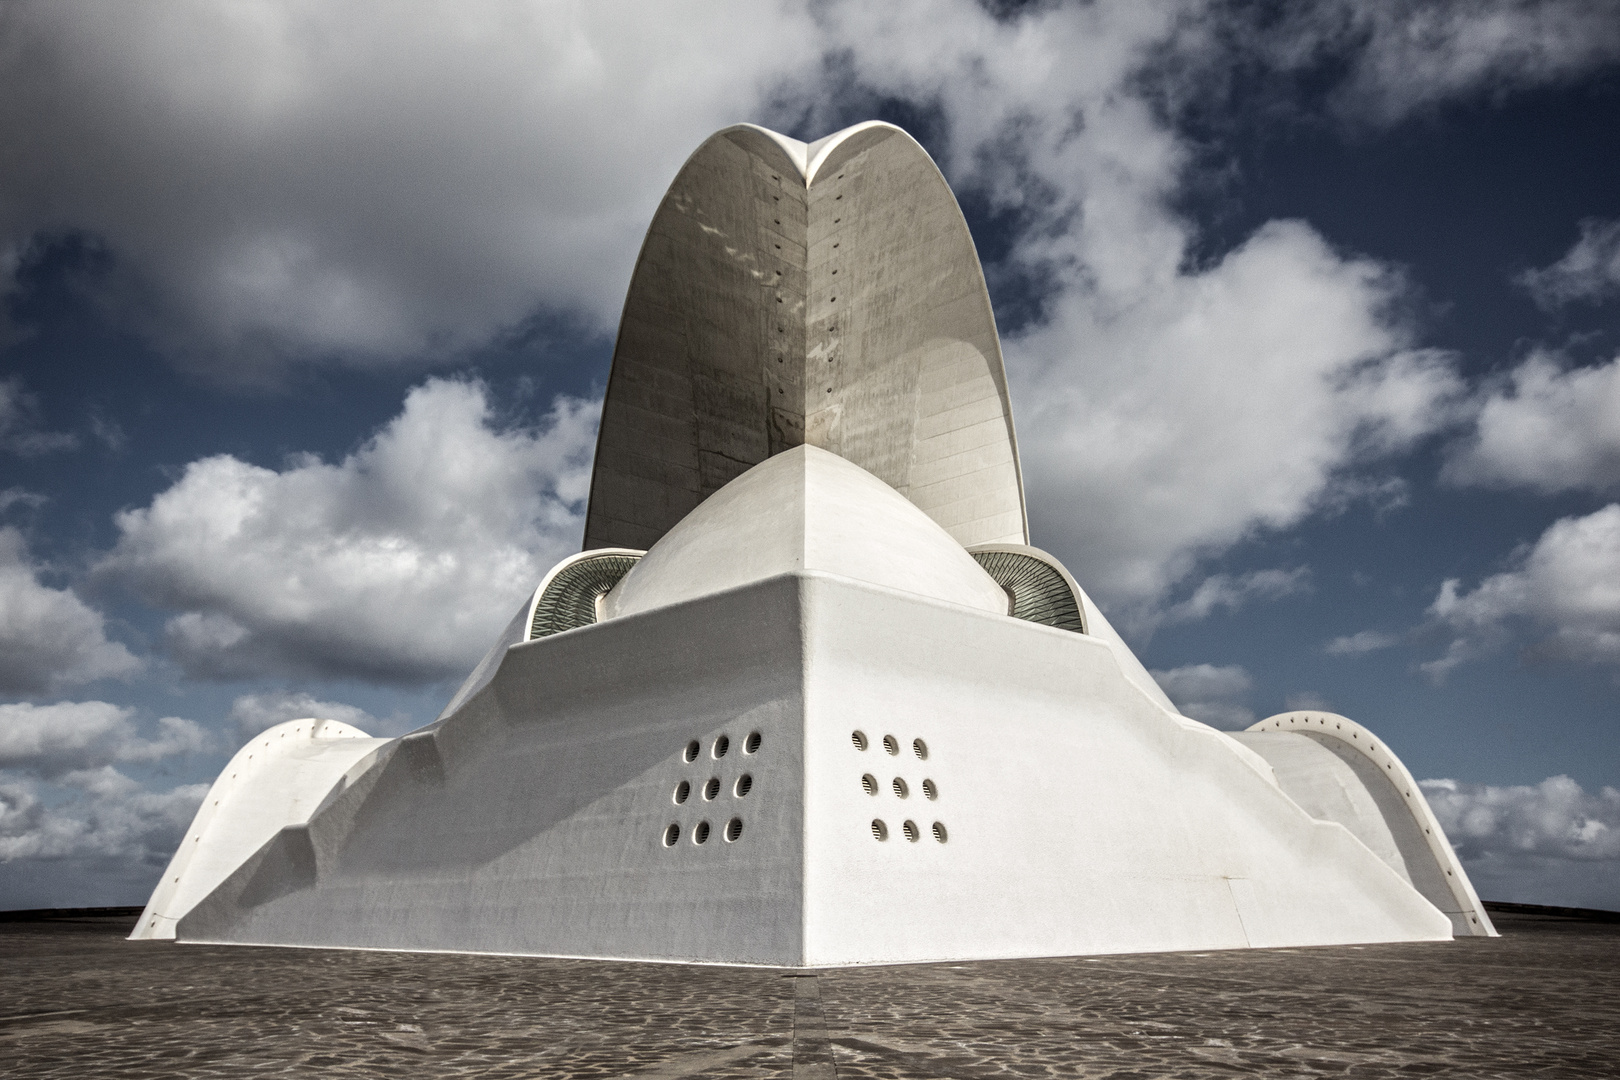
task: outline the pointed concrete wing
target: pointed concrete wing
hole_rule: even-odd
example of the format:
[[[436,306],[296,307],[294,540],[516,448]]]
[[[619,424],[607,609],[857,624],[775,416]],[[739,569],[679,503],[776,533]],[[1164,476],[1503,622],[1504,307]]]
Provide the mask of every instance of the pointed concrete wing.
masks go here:
[[[645,549],[728,481],[770,456],[806,442],[852,461],[907,497],[963,544],[1028,543],[1027,520],[1004,368],[983,274],[966,223],[943,176],[919,144],[893,125],[867,122],[808,146],[749,124],[712,135],[689,159],[667,192],[645,239],[623,312],[601,424],[583,546]]]

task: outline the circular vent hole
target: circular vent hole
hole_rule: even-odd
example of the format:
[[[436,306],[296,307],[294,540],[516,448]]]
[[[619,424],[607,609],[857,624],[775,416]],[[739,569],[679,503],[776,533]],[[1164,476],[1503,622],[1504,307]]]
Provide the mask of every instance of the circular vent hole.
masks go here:
[[[868,741],[866,735],[862,732],[858,730],[852,732],[852,743],[858,751],[865,751],[868,746]]]
[[[914,821],[906,820],[902,826],[905,837],[909,842],[915,842],[920,838],[920,833],[918,828]]]
[[[912,747],[916,757],[922,760],[926,760],[928,756],[928,749],[926,744],[923,739],[917,738],[912,742]]]
[[[874,776],[870,774],[864,774],[861,779],[862,786],[868,796],[875,796],[878,791],[878,783]]]
[[[685,761],[692,762],[696,760],[700,752],[701,747],[698,741],[692,740],[686,746],[683,755]]]
[[[711,801],[718,796],[720,789],[721,783],[718,778],[710,778],[704,786],[702,794],[705,801]]]
[[[879,819],[874,819],[871,824],[871,829],[874,839],[881,841],[886,841],[888,837],[888,831],[884,822]]]
[[[674,792],[673,799],[676,804],[683,804],[689,798],[691,790],[691,786],[688,781],[682,780],[677,786]]]
[[[935,821],[932,826],[932,832],[936,841],[940,843],[945,843],[949,837],[946,828],[942,822]]]
[[[710,825],[706,820],[698,823],[693,832],[693,842],[700,845],[705,843],[709,837],[710,833]]]
[[[734,793],[737,798],[746,797],[751,790],[753,784],[753,780],[750,774],[744,774],[737,779],[734,788]]]
[[[713,757],[717,759],[724,757],[728,751],[730,746],[729,737],[722,735],[715,740],[713,747]]]
[[[885,735],[883,739],[883,746],[885,751],[891,755],[898,755],[899,751],[899,744],[893,735]]]
[[[663,842],[666,847],[673,846],[679,839],[681,830],[678,824],[671,823],[665,830],[663,836]]]
[[[727,824],[724,831],[724,839],[728,842],[734,842],[739,839],[743,831],[743,821],[739,818],[732,818]]]
[[[892,788],[896,796],[903,799],[909,797],[909,789],[907,784],[902,778],[896,777],[892,783]]]
[[[936,800],[938,797],[938,788],[934,781],[930,779],[925,779],[922,786],[925,797],[930,800]]]
[[[760,749],[762,742],[762,734],[758,731],[753,731],[746,738],[743,749],[746,754],[754,754]]]

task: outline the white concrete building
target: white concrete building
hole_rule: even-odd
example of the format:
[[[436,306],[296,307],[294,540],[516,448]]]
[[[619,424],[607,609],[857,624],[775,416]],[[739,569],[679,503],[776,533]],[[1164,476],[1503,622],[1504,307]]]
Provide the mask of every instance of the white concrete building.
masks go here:
[[[868,123],[807,146],[751,126],[723,130],[692,155],[657,213],[633,279],[606,399],[584,551],[553,568],[435,723],[397,740],[377,740],[327,720],[284,723],[244,746],[216,783],[134,933],[135,938],[815,966],[978,958],[1444,939],[1495,932],[1414,780],[1383,742],[1343,716],[1290,712],[1231,735],[1182,717],[1066,570],[1029,543],[1005,376],[981,272],[958,207],[926,153],[898,128]]]

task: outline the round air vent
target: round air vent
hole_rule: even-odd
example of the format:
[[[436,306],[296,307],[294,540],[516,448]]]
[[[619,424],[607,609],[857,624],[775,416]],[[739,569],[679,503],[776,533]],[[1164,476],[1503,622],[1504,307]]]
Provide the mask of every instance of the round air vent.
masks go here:
[[[862,732],[857,730],[852,732],[851,736],[854,747],[859,751],[865,751],[868,746],[868,741],[866,735]]]
[[[710,833],[710,824],[706,821],[701,821],[695,828],[693,834],[693,843],[700,845],[705,843],[709,837]]]
[[[868,796],[875,796],[878,791],[878,783],[874,776],[870,774],[864,774],[861,779],[862,786]]]
[[[682,804],[686,802],[690,795],[691,789],[690,781],[682,780],[675,789],[673,796],[673,801],[677,804]]]
[[[925,779],[922,786],[925,797],[930,801],[938,799],[938,788],[934,781],[930,779]]]
[[[679,839],[681,831],[679,825],[673,823],[668,825],[663,835],[663,842],[666,847],[674,846]]]
[[[701,750],[700,743],[694,739],[686,745],[683,755],[685,761],[692,762],[696,760]]]
[[[749,733],[745,740],[743,749],[746,754],[752,754],[757,753],[761,746],[762,742],[762,734],[758,731],[754,731]]]
[[[720,791],[721,781],[717,778],[712,777],[705,783],[702,794],[705,801],[711,801],[717,797]]]
[[[932,832],[936,841],[943,844],[947,842],[948,836],[946,828],[942,822],[935,821],[932,826]]]
[[[716,759],[724,758],[729,749],[730,744],[728,736],[722,735],[715,739],[713,746],[713,757]]]
[[[915,843],[920,838],[920,833],[918,828],[914,821],[906,820],[902,826],[904,835],[907,841]]]
[[[903,799],[909,797],[909,789],[907,784],[902,778],[896,777],[892,783],[892,788],[896,797]]]
[[[919,738],[913,740],[912,747],[916,757],[921,760],[926,760],[928,756],[928,747],[923,739]]]
[[[738,840],[743,832],[743,821],[739,818],[732,818],[727,824],[723,833],[724,839],[728,842],[734,842]]]
[[[898,755],[899,751],[899,744],[893,735],[885,735],[882,740],[885,751],[891,755]]]
[[[879,841],[886,841],[888,837],[888,832],[887,827],[883,821],[879,819],[874,819],[871,824],[872,836]]]
[[[740,798],[746,797],[751,790],[753,784],[753,780],[751,774],[744,774],[736,780],[734,787],[734,793],[735,797]]]

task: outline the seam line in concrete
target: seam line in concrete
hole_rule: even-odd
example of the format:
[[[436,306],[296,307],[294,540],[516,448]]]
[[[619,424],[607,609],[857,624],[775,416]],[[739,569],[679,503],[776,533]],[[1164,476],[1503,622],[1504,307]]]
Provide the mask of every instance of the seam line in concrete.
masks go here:
[[[836,1080],[837,1074],[822,1012],[818,977],[813,975],[801,975],[793,978],[795,994],[793,1045],[793,1080]]]

